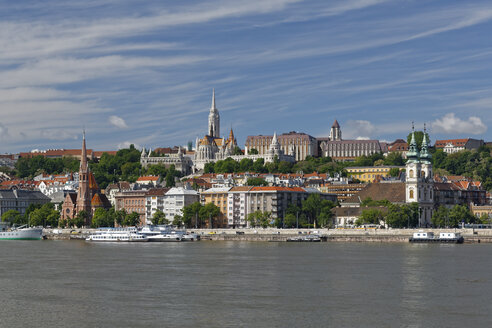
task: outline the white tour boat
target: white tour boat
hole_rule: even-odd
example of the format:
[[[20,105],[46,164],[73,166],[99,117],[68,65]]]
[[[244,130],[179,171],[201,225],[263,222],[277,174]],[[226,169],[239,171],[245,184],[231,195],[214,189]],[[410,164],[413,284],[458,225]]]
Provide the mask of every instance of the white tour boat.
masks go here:
[[[41,228],[27,227],[29,226],[25,225],[18,227],[9,227],[7,223],[1,221],[0,226],[0,240],[39,240],[43,238],[43,229]]]
[[[145,235],[141,234],[137,232],[136,228],[101,228],[94,234],[89,235],[86,239],[86,241],[97,242],[146,242],[150,239]]]
[[[165,226],[161,225],[156,226],[154,225],[149,225],[142,227],[138,232],[149,237],[149,241],[162,242],[171,242],[188,241],[192,241],[199,240],[199,236],[195,234],[189,234],[184,230],[175,230],[172,226],[166,225]]]

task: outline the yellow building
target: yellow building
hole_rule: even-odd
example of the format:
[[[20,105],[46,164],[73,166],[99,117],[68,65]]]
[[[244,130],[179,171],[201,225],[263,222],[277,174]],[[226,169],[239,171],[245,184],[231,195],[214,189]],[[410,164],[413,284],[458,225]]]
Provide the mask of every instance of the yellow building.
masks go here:
[[[478,218],[485,214],[486,215],[490,218],[492,218],[492,205],[484,205],[480,206],[471,204],[471,210],[473,214],[474,215]]]
[[[351,177],[367,183],[372,182],[379,177],[384,178],[388,177],[389,173],[392,168],[399,168],[401,172],[405,167],[403,166],[369,166],[367,167],[346,167],[345,169]]]
[[[215,205],[220,209],[221,215],[217,219],[216,224],[213,228],[227,228],[227,209],[228,191],[232,188],[211,188],[201,193],[201,204],[205,205],[209,203],[213,203]],[[209,226],[210,222],[207,222],[207,228],[211,228]]]

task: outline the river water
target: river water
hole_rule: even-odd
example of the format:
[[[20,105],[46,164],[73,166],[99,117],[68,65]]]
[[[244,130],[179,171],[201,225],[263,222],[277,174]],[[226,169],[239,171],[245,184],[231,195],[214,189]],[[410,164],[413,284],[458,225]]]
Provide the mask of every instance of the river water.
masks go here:
[[[0,246],[0,327],[464,327],[492,327],[492,244],[434,245],[351,243],[312,243],[212,242],[121,244],[92,244],[80,241],[1,241]]]

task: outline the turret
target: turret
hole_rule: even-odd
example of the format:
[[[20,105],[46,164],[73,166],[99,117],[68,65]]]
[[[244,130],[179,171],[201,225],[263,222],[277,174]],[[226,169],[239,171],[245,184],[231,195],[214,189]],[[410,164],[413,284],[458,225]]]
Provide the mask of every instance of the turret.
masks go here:
[[[220,116],[218,111],[216,107],[215,96],[215,91],[213,88],[212,103],[209,115],[208,135],[213,137],[216,138],[220,138]]]
[[[415,138],[414,127],[412,123],[412,132],[411,139],[408,152],[407,153],[407,163],[412,162],[418,162],[419,156],[420,156]]]

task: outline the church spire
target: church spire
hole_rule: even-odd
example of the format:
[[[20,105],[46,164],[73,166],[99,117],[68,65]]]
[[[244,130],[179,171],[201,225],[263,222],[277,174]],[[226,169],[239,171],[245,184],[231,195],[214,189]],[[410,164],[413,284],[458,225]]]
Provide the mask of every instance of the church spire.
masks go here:
[[[428,137],[426,131],[426,127],[424,123],[424,134],[421,148],[420,157],[423,163],[430,163],[432,157],[428,150],[428,142],[429,144]]]
[[[411,139],[408,152],[407,153],[407,158],[409,162],[417,162],[419,158],[419,153],[417,145],[415,138],[414,124],[412,121],[412,130]]]
[[[211,109],[210,107],[208,130],[208,135],[215,138],[220,138],[220,116],[218,111],[216,107],[215,98],[215,89],[213,89],[212,102]]]
[[[85,128],[83,131],[83,138],[81,155],[80,168],[82,170],[87,170],[87,152],[86,147],[85,132]]]
[[[215,102],[215,88],[213,88],[213,92],[212,99],[211,110],[209,111],[213,112],[211,111],[215,111],[217,110]]]

